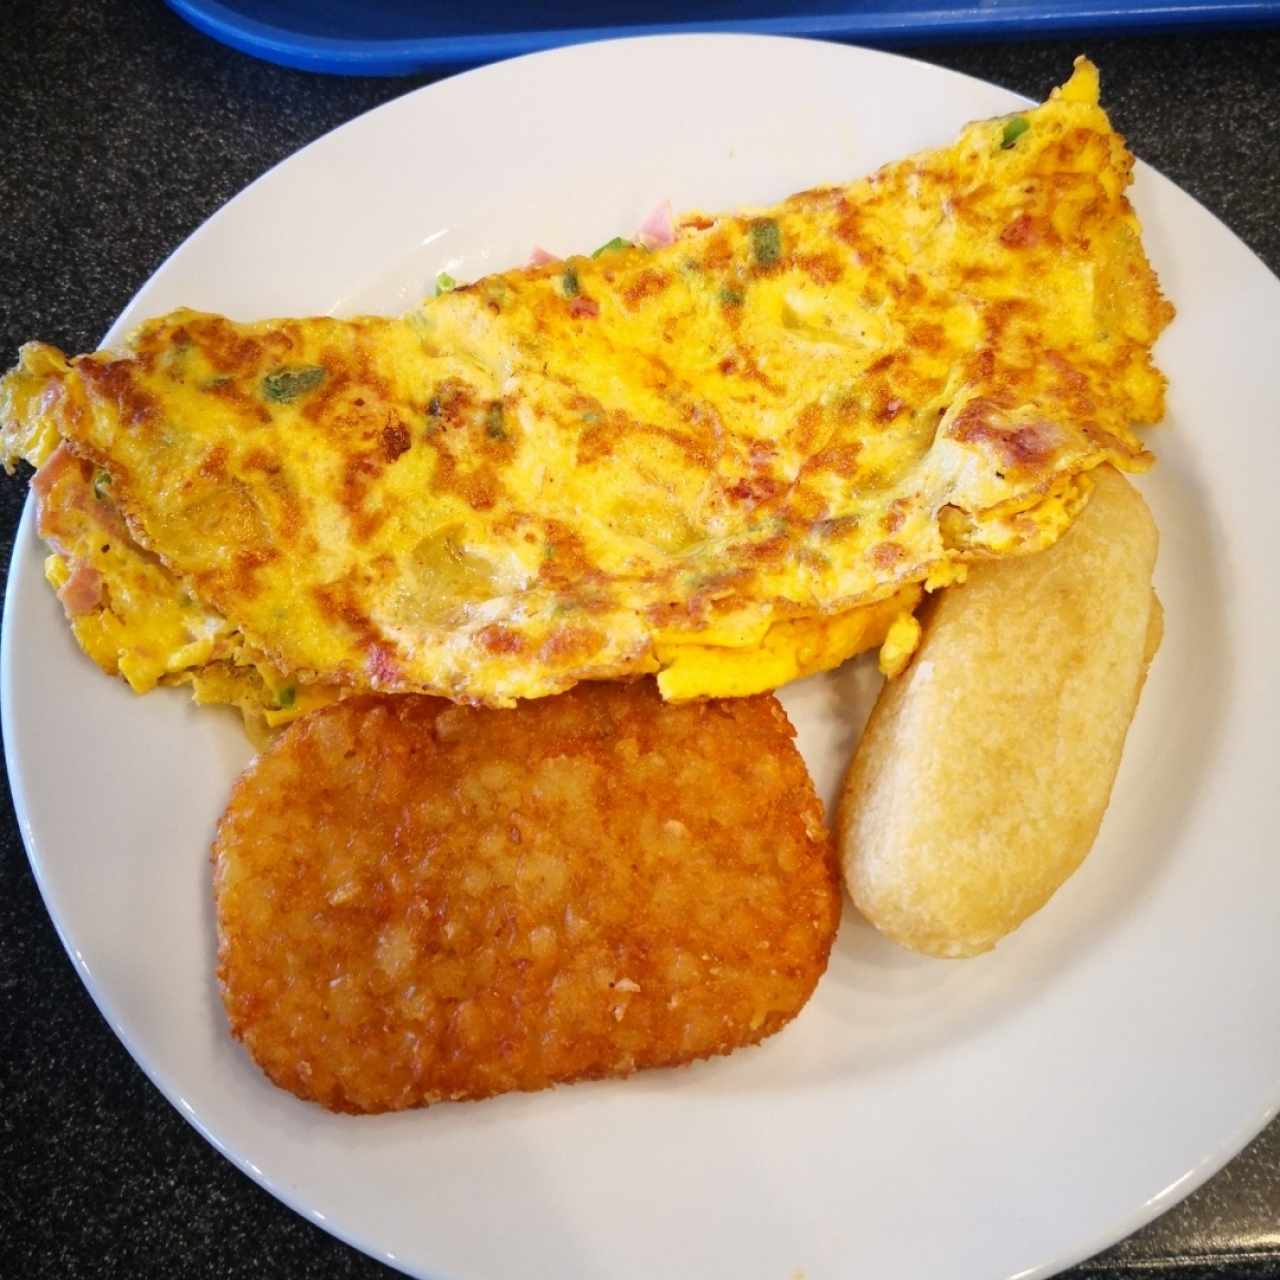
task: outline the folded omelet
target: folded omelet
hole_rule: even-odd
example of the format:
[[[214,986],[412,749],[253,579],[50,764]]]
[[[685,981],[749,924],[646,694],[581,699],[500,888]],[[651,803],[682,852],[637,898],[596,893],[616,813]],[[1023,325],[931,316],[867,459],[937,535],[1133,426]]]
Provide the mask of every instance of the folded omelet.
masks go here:
[[[0,385],[0,459],[37,464],[43,532],[55,548],[49,569],[85,650],[138,689],[190,679],[202,700],[234,702],[279,721],[348,690],[420,691],[493,706],[550,694],[582,681],[656,673],[668,698],[750,693],[835,663],[888,637],[884,665],[900,667],[915,641],[910,614],[922,591],[956,580],[970,559],[1033,552],[1053,543],[1088,498],[1088,472],[1105,462],[1133,471],[1152,461],[1132,430],[1163,415],[1164,382],[1150,348],[1172,314],[1142,250],[1139,225],[1125,194],[1134,162],[1098,104],[1097,70],[1079,59],[1072,79],[1035,110],[969,125],[951,146],[909,157],[849,186],[808,190],[770,209],[678,219],[673,243],[653,250],[616,242],[597,254],[494,275],[430,300],[401,318],[291,319],[242,324],[185,309],[143,324],[125,350],[74,357],[33,342]]]

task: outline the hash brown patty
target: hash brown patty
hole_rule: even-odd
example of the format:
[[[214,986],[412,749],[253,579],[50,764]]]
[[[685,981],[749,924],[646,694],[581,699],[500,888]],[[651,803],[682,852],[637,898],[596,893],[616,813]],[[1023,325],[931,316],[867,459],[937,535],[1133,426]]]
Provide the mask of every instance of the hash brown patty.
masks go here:
[[[796,1016],[825,970],[841,907],[838,871],[820,807],[782,706],[771,696],[683,705],[663,704],[651,680],[632,685],[590,684],[512,711],[465,707],[425,696],[357,697],[319,711],[292,725],[237,781],[214,843],[220,984],[232,1031],[276,1085],[337,1111],[378,1112],[680,1064],[761,1041]]]

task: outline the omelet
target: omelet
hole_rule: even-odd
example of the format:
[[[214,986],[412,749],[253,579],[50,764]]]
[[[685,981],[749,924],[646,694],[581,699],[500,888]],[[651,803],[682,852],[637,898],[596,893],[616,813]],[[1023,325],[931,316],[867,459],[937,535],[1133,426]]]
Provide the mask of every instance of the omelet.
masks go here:
[[[38,473],[46,529],[75,504],[81,531],[58,534],[51,571],[87,653],[139,689],[189,679],[203,701],[229,701],[279,720],[352,691],[423,692],[494,707],[560,692],[579,682],[654,674],[668,699],[755,694],[884,642],[882,666],[900,670],[919,635],[911,614],[923,591],[958,580],[971,560],[1033,552],[1053,544],[1088,499],[1090,471],[1104,463],[1139,471],[1153,461],[1133,429],[1162,417],[1165,385],[1150,348],[1173,314],[1142,251],[1139,223],[1125,195],[1134,161],[1099,105],[1097,69],[1080,58],[1069,81],[1035,110],[968,125],[951,145],[909,157],[852,184],[805,191],[772,208],[679,218],[669,243],[653,249],[615,240],[595,254],[497,274],[429,300],[402,317],[283,319],[244,324],[184,309],[143,324],[125,350],[74,357],[32,342],[0,385],[0,458],[64,469],[62,486]]]

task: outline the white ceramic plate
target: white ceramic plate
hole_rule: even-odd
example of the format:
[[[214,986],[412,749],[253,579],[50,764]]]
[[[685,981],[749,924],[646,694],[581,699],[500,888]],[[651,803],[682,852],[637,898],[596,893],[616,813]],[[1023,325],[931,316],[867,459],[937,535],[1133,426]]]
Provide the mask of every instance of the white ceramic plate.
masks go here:
[[[1161,464],[1142,484],[1164,533],[1158,579],[1169,621],[1096,852],[1050,906],[993,954],[970,962],[925,961],[898,950],[847,914],[828,974],[798,1022],[773,1041],[720,1062],[532,1096],[370,1119],[336,1118],[272,1088],[228,1037],[212,978],[214,947],[207,853],[214,821],[249,750],[230,714],[196,711],[176,692],[137,699],[79,655],[45,584],[29,507],[11,567],[2,678],[8,760],[20,822],[47,905],[82,976],[110,1023],[157,1085],[216,1146],[286,1202],[359,1247],[411,1272],[460,1280],[505,1277],[879,1277],[1022,1278],[1049,1274],[1135,1229],[1201,1182],[1266,1122],[1280,1094],[1278,809],[1272,732],[1280,721],[1277,476],[1280,472],[1275,336],[1280,330],[1280,284],[1218,222],[1164,179],[1140,167],[1135,192],[1152,258],[1181,313],[1157,352],[1173,380],[1168,423],[1151,434]],[[772,200],[810,184],[852,177],[908,150],[948,141],[963,122],[1016,108],[1014,95],[952,73],[876,52],[780,39],[687,36],[575,47],[483,69],[399,99],[320,140],[257,182],[198,231],[146,285],[106,338],[182,303],[250,318],[273,314],[406,308],[442,268],[464,279],[523,260],[533,241],[561,251],[592,246],[636,226],[656,197],[711,209]],[[875,677],[859,664],[785,692],[819,788],[831,796]]]

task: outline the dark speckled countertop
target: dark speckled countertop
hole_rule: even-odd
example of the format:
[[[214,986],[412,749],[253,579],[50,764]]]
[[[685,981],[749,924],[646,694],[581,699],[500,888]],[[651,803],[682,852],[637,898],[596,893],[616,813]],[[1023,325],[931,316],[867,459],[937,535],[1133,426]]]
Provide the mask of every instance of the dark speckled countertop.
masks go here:
[[[10,364],[20,341],[37,335],[72,351],[91,349],[140,285],[186,235],[259,173],[334,126],[425,81],[323,78],[255,62],[191,31],[156,0],[103,5],[63,0],[27,4],[8,0],[0,9],[0,363]],[[0,1227],[0,1276],[66,1280],[79,1276],[370,1277],[393,1273],[336,1241],[271,1198],[202,1141],[141,1074],[94,1008],[58,944],[24,856],[5,785],[0,804]],[[1104,67],[1106,103],[1134,150],[1212,209],[1276,271],[1280,261],[1280,32],[917,47],[911,53],[1038,97],[1082,47]],[[1280,1127],[1278,1121],[1203,1189],[1142,1232],[1069,1274],[1099,1280],[1140,1274],[1199,1278],[1280,1276]],[[22,485],[0,483],[0,559],[6,564],[23,499]]]

